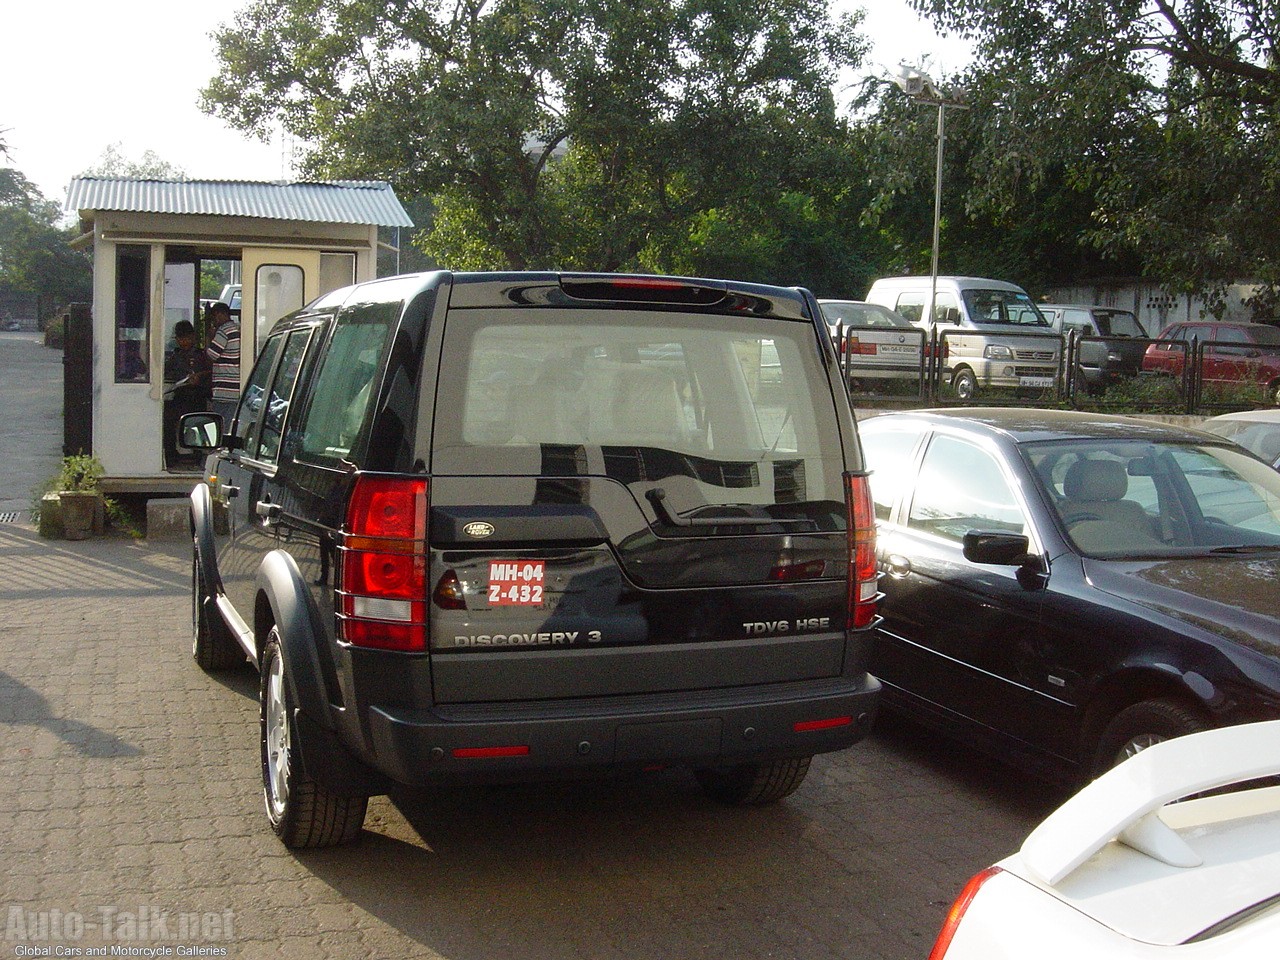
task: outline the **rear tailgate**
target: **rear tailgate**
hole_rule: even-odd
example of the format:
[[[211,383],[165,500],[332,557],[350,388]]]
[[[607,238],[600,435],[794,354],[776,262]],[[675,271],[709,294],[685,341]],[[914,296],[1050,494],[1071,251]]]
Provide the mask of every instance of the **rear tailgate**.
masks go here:
[[[511,308],[452,309],[447,318],[435,418],[429,542],[429,639],[435,700],[444,704],[651,694],[808,681],[842,675],[846,662],[847,552],[841,435],[824,356],[812,321],[653,310]]]

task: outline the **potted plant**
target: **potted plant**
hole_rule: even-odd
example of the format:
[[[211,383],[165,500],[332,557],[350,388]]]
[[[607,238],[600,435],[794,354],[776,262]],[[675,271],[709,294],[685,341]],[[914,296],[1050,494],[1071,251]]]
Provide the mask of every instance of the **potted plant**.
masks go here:
[[[80,454],[63,457],[61,469],[52,482],[50,492],[57,496],[64,537],[70,540],[87,539],[94,531],[95,521],[102,504],[100,481],[105,472],[102,464],[96,456]]]

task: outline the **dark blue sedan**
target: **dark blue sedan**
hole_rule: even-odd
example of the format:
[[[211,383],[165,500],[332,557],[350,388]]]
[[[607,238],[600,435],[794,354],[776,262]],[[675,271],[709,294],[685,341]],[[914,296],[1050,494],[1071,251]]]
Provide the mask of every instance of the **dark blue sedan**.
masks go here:
[[[1075,777],[1095,775],[1154,742],[1210,727],[1280,717],[1280,474],[1244,450],[1210,435],[1136,419],[1056,411],[970,408],[882,415],[860,423],[875,504],[884,620],[873,648],[872,671],[884,683],[884,702],[956,736],[1016,754],[1042,769]]]

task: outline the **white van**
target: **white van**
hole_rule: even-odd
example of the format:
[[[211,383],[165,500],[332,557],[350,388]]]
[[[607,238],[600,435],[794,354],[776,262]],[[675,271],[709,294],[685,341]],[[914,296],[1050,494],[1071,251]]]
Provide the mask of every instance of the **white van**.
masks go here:
[[[938,334],[948,379],[960,399],[973,399],[980,388],[1005,387],[1040,390],[1055,388],[1058,379],[1061,342],[1028,294],[1015,284],[994,279],[950,276],[938,276],[932,322],[925,315],[933,283],[931,276],[905,276],[876,279],[865,299],[897,311],[915,325]]]

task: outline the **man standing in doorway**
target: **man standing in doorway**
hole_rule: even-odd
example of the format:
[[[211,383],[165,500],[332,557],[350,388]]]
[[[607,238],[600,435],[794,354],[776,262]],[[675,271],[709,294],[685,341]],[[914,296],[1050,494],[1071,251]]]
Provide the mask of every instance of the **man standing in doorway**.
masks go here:
[[[224,430],[228,430],[234,416],[240,393],[240,326],[226,303],[217,302],[208,307],[207,322],[213,325],[213,331],[206,352],[212,366],[212,411],[221,415]]]

